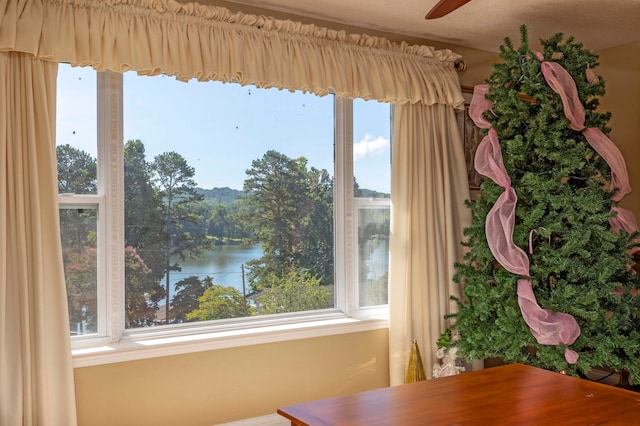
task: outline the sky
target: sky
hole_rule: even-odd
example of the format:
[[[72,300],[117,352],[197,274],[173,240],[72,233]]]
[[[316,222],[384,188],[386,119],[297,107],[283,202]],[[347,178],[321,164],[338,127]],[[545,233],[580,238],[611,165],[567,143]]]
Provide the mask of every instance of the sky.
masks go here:
[[[226,187],[240,190],[252,161],[261,158],[267,150],[275,150],[293,158],[304,157],[308,159],[308,166],[327,170],[333,176],[334,107],[332,95],[321,97],[310,94],[211,82],[179,82],[168,76],[140,77],[133,72],[124,73],[124,140],[139,139],[144,143],[148,162],[161,152],[174,151],[182,155],[195,170],[195,180],[201,188]],[[61,63],[58,75],[57,144],[69,144],[96,156],[97,135],[96,73],[91,68],[74,68]],[[354,105],[354,169],[359,187],[388,193],[390,189],[390,108],[388,104],[355,100]]]

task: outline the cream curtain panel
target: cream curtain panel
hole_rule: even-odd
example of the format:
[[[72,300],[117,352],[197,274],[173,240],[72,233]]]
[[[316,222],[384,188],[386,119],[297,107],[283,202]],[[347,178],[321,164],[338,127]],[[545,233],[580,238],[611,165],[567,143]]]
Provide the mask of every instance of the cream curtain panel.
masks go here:
[[[391,305],[391,346],[393,383],[408,355],[412,337],[418,337],[425,353],[434,345],[435,328],[442,328],[442,315],[448,311],[451,267],[463,220],[460,178],[465,168],[453,112],[462,108],[464,102],[453,63],[460,57],[451,51],[401,43],[272,18],[230,12],[223,8],[165,0],[0,0],[0,51],[26,53],[33,68],[49,69],[56,62],[124,72],[132,69],[143,75],[169,74],[181,80],[215,80],[307,91],[321,96],[333,92],[339,97],[374,99],[400,105],[394,133],[392,254]],[[20,206],[15,198],[2,198],[3,231],[24,232],[2,242],[2,289],[0,304],[2,379],[0,383],[0,411],[4,413],[22,403],[19,413],[25,424],[47,424],[74,425],[72,415],[61,421],[59,415],[74,405],[69,356],[69,336],[61,266],[57,219],[55,155],[52,129],[54,114],[53,93],[28,92],[25,87],[24,104],[39,110],[15,110],[14,99],[3,95],[0,102],[6,124],[21,125],[6,141],[32,163],[21,165],[30,177],[29,188],[21,186],[21,170],[5,151],[1,160],[14,165],[5,169],[2,191],[22,197],[26,216],[8,213]],[[8,256],[18,243],[35,250],[19,252],[24,265]],[[47,138],[31,136],[28,125],[47,126]],[[25,294],[18,306],[7,307],[17,294]],[[412,150],[434,152],[416,159]],[[35,215],[45,222],[20,222]],[[50,320],[51,324],[47,334],[39,327]],[[4,378],[20,379],[22,386]],[[12,74],[27,74],[26,67]],[[53,408],[53,393],[59,399]],[[32,87],[46,87],[44,81]],[[48,75],[46,86],[53,85]]]
[[[436,343],[440,334],[447,326],[443,317],[445,313],[452,313],[456,307],[449,296],[460,296],[458,285],[453,283],[454,263],[462,258],[462,229],[470,224],[470,212],[462,207],[469,194],[463,149],[454,109],[447,105],[417,105],[396,105],[394,116],[394,124],[391,191],[392,205],[389,284],[390,328],[389,338],[390,350],[390,379],[392,385],[404,383],[410,346],[413,338],[418,341],[427,375],[431,377],[431,367],[436,361]]]
[[[75,425],[76,419],[73,379],[70,355],[69,327],[58,219],[55,141],[55,104],[57,65],[33,59],[30,54],[1,52],[0,57],[0,275],[0,425]]]

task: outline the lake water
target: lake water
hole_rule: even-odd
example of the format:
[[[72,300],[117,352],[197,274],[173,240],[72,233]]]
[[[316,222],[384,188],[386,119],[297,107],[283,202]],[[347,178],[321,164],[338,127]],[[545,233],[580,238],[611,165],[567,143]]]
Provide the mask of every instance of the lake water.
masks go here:
[[[213,283],[220,285],[233,287],[243,293],[242,268],[249,260],[262,258],[263,252],[260,244],[247,246],[237,245],[228,245],[216,246],[211,250],[205,252],[198,258],[193,258],[182,261],[177,258],[171,260],[180,264],[182,271],[173,271],[170,275],[170,299],[175,295],[175,284],[184,279],[191,276],[196,276],[201,279],[207,276],[213,277]],[[388,272],[388,252],[389,248],[387,239],[368,240],[362,253],[363,258],[361,268],[361,284],[377,280]],[[246,281],[246,293],[250,291],[248,283]]]
[[[238,245],[228,245],[216,246],[211,250],[205,252],[198,258],[192,258],[182,261],[177,258],[171,260],[180,264],[182,271],[172,271],[170,275],[170,297],[173,298],[175,291],[175,284],[184,279],[191,276],[196,276],[201,279],[207,276],[213,277],[213,282],[218,285],[234,287],[242,293],[243,289],[242,276],[242,265],[248,261],[262,257],[263,252],[260,244],[250,246]],[[248,282],[245,289],[249,292]]]

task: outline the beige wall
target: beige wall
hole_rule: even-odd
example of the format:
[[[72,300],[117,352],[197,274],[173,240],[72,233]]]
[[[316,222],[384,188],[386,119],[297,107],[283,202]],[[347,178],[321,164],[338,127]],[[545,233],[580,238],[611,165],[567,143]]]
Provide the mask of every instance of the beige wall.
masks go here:
[[[384,329],[365,332],[219,350],[80,368],[75,368],[75,378],[79,426],[105,425],[110,426],[175,426],[208,425],[273,413],[281,406],[328,397],[359,392],[389,386],[388,359],[388,332]]]
[[[621,205],[634,212],[636,220],[640,222],[640,84],[640,42],[598,52],[600,56],[600,67],[596,70],[605,79],[607,91],[601,102],[601,109],[613,113],[609,124],[612,130],[610,137],[623,154],[627,165],[631,185],[633,192],[622,200]]]

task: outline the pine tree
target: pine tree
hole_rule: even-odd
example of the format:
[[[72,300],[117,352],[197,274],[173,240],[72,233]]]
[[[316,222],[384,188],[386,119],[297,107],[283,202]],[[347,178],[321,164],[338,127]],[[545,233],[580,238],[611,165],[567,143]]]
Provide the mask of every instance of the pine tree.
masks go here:
[[[455,281],[462,286],[462,299],[457,299],[459,311],[449,317],[456,320],[448,332],[459,332],[458,351],[468,359],[499,357],[508,362],[517,362],[557,371],[563,370],[573,375],[583,375],[596,365],[628,370],[635,383],[640,383],[640,297],[635,296],[640,283],[631,266],[634,262],[629,252],[638,246],[638,234],[633,229],[613,231],[609,222],[618,189],[611,187],[612,171],[606,160],[592,148],[581,131],[571,129],[559,94],[550,87],[541,71],[542,61],[558,63],[573,77],[581,104],[585,111],[585,127],[600,129],[605,135],[611,130],[606,126],[611,114],[597,111],[599,97],[604,94],[604,81],[593,73],[598,57],[571,38],[558,34],[541,42],[542,54],[530,50],[525,26],[521,30],[521,44],[517,49],[508,37],[500,50],[501,62],[494,65],[492,74],[487,80],[488,92],[485,96],[492,108],[482,115],[497,133],[504,165],[517,196],[513,242],[528,258],[530,280],[537,303],[544,309],[572,315],[580,329],[579,337],[570,344],[542,344],[537,341],[522,315],[517,296],[518,280],[524,277],[505,269],[491,252],[485,230],[486,217],[505,188],[484,177],[479,200],[466,204],[472,211],[472,225],[465,230],[467,252],[463,261],[456,265]],[[579,356],[576,362],[567,361],[565,352],[568,347]]]

